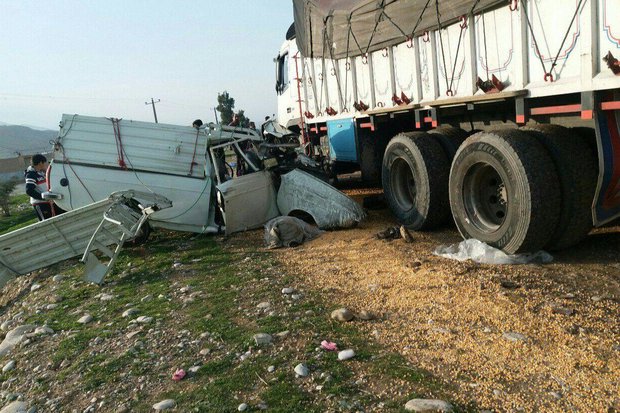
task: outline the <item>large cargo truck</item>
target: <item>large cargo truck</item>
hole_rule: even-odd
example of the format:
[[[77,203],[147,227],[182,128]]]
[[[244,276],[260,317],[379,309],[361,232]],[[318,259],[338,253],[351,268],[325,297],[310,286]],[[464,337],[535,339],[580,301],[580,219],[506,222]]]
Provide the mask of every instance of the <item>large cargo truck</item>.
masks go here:
[[[594,227],[603,225],[620,217],[620,0],[293,0],[294,20],[276,59],[276,88],[278,96],[278,116],[282,125],[299,132],[311,154],[327,158],[333,171],[361,170],[364,181],[382,184],[390,208],[400,222],[416,230],[434,229],[453,219],[463,238],[476,238],[511,253],[541,249],[562,249],[578,243]]]

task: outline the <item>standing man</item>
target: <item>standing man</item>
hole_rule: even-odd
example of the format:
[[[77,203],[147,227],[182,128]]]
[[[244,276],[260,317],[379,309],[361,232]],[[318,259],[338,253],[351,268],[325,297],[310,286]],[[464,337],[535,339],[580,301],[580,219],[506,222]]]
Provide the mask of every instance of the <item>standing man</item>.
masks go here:
[[[48,165],[45,155],[37,154],[32,157],[30,165],[25,172],[26,192],[30,197],[30,202],[34,209],[39,221],[47,219],[60,212],[51,201],[45,201],[42,196],[42,193],[47,191],[47,181],[45,175]]]

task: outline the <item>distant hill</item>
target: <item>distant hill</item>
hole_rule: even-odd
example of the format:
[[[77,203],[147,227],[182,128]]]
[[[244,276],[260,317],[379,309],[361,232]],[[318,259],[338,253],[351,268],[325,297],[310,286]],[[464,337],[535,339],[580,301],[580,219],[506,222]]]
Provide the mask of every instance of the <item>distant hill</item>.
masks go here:
[[[23,155],[30,155],[41,152],[48,152],[51,147],[49,141],[56,138],[58,132],[50,130],[39,130],[24,126],[10,125],[4,124],[0,122],[0,159],[5,159],[14,157],[19,153]]]

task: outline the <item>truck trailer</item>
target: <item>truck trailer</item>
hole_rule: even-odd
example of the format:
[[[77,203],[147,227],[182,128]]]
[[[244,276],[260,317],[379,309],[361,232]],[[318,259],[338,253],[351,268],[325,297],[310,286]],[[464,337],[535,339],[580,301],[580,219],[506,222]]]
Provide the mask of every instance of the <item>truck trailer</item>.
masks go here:
[[[334,173],[359,169],[365,182],[381,184],[390,207],[398,221],[415,230],[431,230],[453,219],[462,237],[480,240],[511,253],[543,249],[553,250],[571,247],[585,237],[591,229],[613,221],[620,216],[620,1],[612,0],[293,0],[294,21],[275,61],[279,119],[282,125],[300,133],[309,154],[325,157]]]

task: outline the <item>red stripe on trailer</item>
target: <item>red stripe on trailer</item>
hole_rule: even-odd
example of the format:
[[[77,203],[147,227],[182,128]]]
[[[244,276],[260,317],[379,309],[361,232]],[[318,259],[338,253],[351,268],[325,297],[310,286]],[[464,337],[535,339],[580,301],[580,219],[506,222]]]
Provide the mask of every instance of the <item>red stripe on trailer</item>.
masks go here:
[[[361,123],[360,126],[362,128],[368,128],[372,131],[376,130],[375,129],[373,124],[369,122],[370,123]]]
[[[416,122],[415,124],[417,129],[421,128],[421,124],[420,122]]]
[[[432,117],[424,117],[423,119],[425,123],[431,123],[432,121]]]
[[[570,113],[581,112],[581,104],[575,104],[571,105],[567,105],[553,106],[544,107],[532,108],[530,112],[531,115],[542,115],[564,113]]]
[[[310,131],[316,133],[318,133],[318,129],[315,127],[311,128],[310,127]]]
[[[593,119],[593,110],[582,110],[581,113],[581,119]]]
[[[524,124],[526,123],[525,119],[525,115],[517,115],[516,118],[516,123],[520,124]]]
[[[608,110],[620,110],[620,101],[611,101],[607,102],[602,102],[601,105],[601,109],[605,111]]]
[[[434,119],[431,123],[432,127],[436,128],[438,126],[438,122],[435,120]]]
[[[322,126],[318,129],[320,129],[320,131],[327,131],[327,127],[326,126]]]

